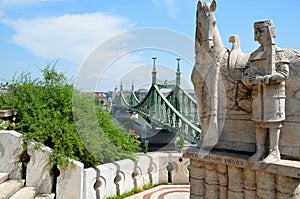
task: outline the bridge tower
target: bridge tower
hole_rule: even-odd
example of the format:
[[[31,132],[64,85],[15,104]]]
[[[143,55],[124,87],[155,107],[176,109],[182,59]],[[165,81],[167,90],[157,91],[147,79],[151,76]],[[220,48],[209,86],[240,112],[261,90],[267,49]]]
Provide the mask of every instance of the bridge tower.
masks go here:
[[[181,58],[176,58],[177,62],[177,66],[176,77],[176,86],[180,85],[181,83],[181,75],[180,66],[180,62]]]
[[[131,90],[133,94],[134,91],[134,80],[132,80],[132,87]]]
[[[152,57],[153,61],[153,65],[152,76],[152,84],[156,84],[156,74],[157,76],[156,66],[155,59],[156,61],[157,57]]]
[[[122,80],[120,83],[120,92],[124,91],[123,90]]]

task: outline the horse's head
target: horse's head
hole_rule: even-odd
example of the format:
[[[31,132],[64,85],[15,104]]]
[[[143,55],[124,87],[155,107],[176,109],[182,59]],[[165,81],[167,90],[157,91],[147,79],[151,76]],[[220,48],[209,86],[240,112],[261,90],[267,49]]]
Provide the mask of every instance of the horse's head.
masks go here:
[[[214,46],[214,41],[213,41],[216,24],[215,12],[216,8],[216,2],[217,1],[213,0],[212,3],[207,2],[203,2],[203,3],[199,0],[198,3],[197,8],[196,29],[196,37],[201,46],[208,50],[209,52],[213,50]]]

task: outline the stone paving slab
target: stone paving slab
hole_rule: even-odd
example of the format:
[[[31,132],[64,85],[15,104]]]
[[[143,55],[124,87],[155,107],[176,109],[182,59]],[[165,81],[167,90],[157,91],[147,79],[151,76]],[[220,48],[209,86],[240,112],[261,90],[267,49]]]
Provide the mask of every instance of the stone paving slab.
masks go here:
[[[190,185],[160,185],[158,186],[153,188],[135,195],[125,198],[126,199],[189,199],[190,191]]]

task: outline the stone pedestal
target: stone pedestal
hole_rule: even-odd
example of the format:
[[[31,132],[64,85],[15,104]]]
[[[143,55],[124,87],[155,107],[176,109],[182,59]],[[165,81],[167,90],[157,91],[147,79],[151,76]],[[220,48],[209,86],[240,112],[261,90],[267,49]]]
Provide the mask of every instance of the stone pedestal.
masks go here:
[[[203,198],[207,199],[212,198],[212,199],[219,198],[229,199],[246,198],[273,199],[300,198],[300,161],[284,160],[271,164],[255,161],[248,161],[249,155],[240,154],[216,151],[212,151],[208,153],[200,151],[199,148],[195,147],[184,151],[184,158],[190,158],[191,180],[191,186],[190,199],[199,199]]]

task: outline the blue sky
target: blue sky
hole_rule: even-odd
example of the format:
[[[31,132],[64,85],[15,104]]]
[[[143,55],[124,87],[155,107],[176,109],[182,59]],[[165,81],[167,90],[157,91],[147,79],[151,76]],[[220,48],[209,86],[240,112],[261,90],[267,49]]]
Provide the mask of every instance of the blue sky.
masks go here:
[[[83,74],[87,77],[77,84],[84,89],[93,90],[111,90],[122,82],[129,90],[132,80],[138,87],[151,82],[152,56],[157,56],[159,78],[163,80],[167,79],[171,81],[175,78],[176,62],[176,57],[182,57],[178,49],[185,48],[190,57],[181,61],[183,80],[191,88],[190,75],[193,65],[193,52],[189,45],[193,43],[195,28],[195,15],[197,0],[94,0],[0,0],[0,41],[1,49],[0,57],[1,63],[0,82],[8,80],[24,71],[31,72],[34,77],[40,76],[39,69],[58,60],[56,67],[58,71],[63,72],[70,78],[80,79]],[[228,39],[230,35],[235,34],[239,35],[243,52],[250,52],[259,46],[253,39],[253,23],[260,20],[273,19],[277,32],[276,44],[281,47],[288,48],[300,49],[300,0],[275,1],[269,0],[218,0],[217,5],[216,17],[219,30],[224,44],[227,48],[231,48]],[[165,36],[157,35],[160,31],[138,33],[145,40],[155,43],[151,48],[145,47],[143,41],[133,49],[124,46],[132,41],[130,39],[137,29],[150,28],[157,28],[173,36]],[[156,42],[155,38],[159,41],[170,40],[171,44],[165,47]],[[87,70],[95,75],[86,74],[86,64],[97,69]],[[180,39],[176,35],[186,36],[187,46],[183,43],[184,39]],[[106,51],[105,45],[115,48]],[[94,53],[97,49],[100,54]],[[92,58],[94,63],[90,64]]]

